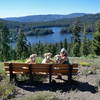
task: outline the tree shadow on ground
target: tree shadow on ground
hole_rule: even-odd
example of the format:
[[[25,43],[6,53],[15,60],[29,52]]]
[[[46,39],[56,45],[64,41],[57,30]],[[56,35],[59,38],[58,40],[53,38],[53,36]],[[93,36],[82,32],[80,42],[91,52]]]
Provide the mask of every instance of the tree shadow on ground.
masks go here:
[[[67,81],[63,83],[58,83],[54,82],[50,84],[48,83],[41,83],[33,82],[33,85],[31,82],[31,84],[28,82],[17,82],[17,86],[23,89],[31,92],[40,91],[53,91],[54,92],[59,90],[59,91],[63,92],[67,92],[72,90],[76,90],[84,92],[88,91],[86,92],[96,93],[97,91],[96,92],[96,87],[86,82],[73,81],[70,83]]]

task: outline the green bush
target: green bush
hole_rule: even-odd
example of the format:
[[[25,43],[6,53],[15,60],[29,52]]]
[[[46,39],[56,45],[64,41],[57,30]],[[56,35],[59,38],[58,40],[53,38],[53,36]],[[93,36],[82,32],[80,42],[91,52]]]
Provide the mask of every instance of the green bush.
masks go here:
[[[98,57],[94,54],[90,54],[86,57],[89,58],[96,58]]]
[[[11,95],[14,93],[15,87],[15,86],[8,81],[8,79],[3,79],[5,80],[0,81],[0,99],[5,99],[10,98],[14,95]]]
[[[60,100],[56,95],[55,93],[47,91],[44,91],[40,92],[36,92],[31,96],[20,99],[17,100]]]
[[[43,57],[37,57],[36,59],[36,63],[40,63],[41,64],[43,59],[41,58]]]
[[[85,75],[89,75],[94,73],[93,70],[87,69],[81,72],[83,73],[81,74]]]
[[[33,78],[34,76],[33,81],[34,82],[43,82],[45,79],[46,78],[41,75],[33,74]],[[18,75],[17,76],[17,80],[20,81],[26,81],[30,79],[28,74],[20,74]]]
[[[0,63],[0,100],[3,99],[11,98],[13,93],[15,89],[15,88],[14,84],[10,83],[9,80],[9,79],[5,73],[4,69],[3,65],[4,67],[3,63]]]
[[[25,74],[20,74],[16,75],[17,80],[20,81],[24,81],[29,80],[29,75]]]
[[[12,62],[25,63],[26,61],[26,59],[21,59],[19,60],[13,60],[9,61]],[[43,57],[36,57],[36,63],[41,63],[43,59],[41,58]]]
[[[80,62],[80,65],[83,66],[88,66],[88,67],[92,64],[85,62]]]

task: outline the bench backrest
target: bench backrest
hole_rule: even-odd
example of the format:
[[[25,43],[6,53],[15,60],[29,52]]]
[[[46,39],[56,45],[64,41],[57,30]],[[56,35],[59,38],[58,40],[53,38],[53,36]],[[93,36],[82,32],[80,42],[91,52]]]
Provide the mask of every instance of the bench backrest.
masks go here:
[[[36,73],[34,72],[39,73],[39,72],[43,73],[47,73],[51,72],[55,74],[57,73],[68,74],[69,72],[69,68],[72,72],[72,74],[76,74],[78,71],[78,64],[70,64],[72,65],[64,64],[34,64],[20,63],[10,63],[6,62],[5,64],[4,62],[5,70],[7,73],[10,73],[11,70],[13,73],[27,73],[31,71],[31,72]]]

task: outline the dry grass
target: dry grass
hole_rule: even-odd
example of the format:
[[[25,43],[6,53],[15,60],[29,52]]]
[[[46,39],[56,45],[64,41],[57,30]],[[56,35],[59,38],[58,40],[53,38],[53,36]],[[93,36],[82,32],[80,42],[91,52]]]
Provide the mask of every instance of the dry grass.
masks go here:
[[[55,92],[43,91],[40,90],[39,92],[35,92],[31,93],[32,92],[28,91],[30,95],[30,93],[33,95],[29,96],[27,93],[24,98],[18,99],[15,98],[15,100],[99,100],[100,96],[100,92],[98,92],[94,94],[95,93],[91,93],[88,91],[86,91],[82,92],[84,91],[75,90],[71,90],[68,92],[63,92],[63,93],[56,91]],[[70,61],[73,63],[78,63],[80,65],[80,69],[84,68],[83,69],[83,75],[77,76],[76,76],[78,81],[81,82],[83,82],[84,85],[86,81],[87,82],[89,83],[87,84],[91,84],[94,88],[97,84],[97,86],[100,86],[100,79],[97,79],[100,78],[100,76],[100,74],[94,74],[95,69],[96,70],[99,71],[100,65],[100,57],[88,58],[90,57],[69,57]],[[5,72],[3,66],[4,66],[3,63],[0,63],[0,78],[1,76],[3,80],[0,80],[0,100],[2,97],[2,99],[6,98],[10,98],[15,95],[13,95],[15,88],[14,84],[11,84],[8,79],[8,77],[6,77]],[[87,79],[84,74],[85,72],[86,76],[88,72],[92,71],[93,71],[93,74],[88,73],[90,74],[87,77]],[[37,63],[41,63],[42,59],[41,57],[39,58],[37,58]],[[15,62],[25,62],[25,60],[18,60]],[[85,65],[82,65],[82,62],[85,62]],[[83,90],[84,90],[85,87],[82,86]],[[64,89],[66,88],[64,87],[63,87]],[[88,66],[89,64],[89,68]],[[88,67],[88,71],[87,69]],[[96,77],[98,76],[99,76],[99,77]],[[39,88],[38,89],[39,91]]]
[[[25,97],[21,99],[20,99],[19,98],[15,100],[60,100],[57,96],[56,93],[47,91],[39,91],[41,92],[37,92],[33,93],[33,95]]]

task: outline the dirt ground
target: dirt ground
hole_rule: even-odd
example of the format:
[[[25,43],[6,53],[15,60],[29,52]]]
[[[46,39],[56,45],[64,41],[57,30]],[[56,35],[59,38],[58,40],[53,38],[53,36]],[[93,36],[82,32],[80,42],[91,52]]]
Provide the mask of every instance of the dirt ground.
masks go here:
[[[73,79],[76,80],[71,83],[72,84],[68,83],[68,81],[64,81],[67,79],[67,76],[62,76],[62,77],[61,81],[60,79],[56,79],[56,76],[53,76],[53,80],[56,80],[51,84],[49,84],[48,81],[45,82],[41,84],[41,83],[33,85],[30,85],[26,83],[22,83],[16,85],[18,86],[16,88],[18,92],[18,95],[16,95],[16,98],[21,98],[27,96],[29,96],[33,94],[38,91],[46,91],[55,92],[60,99],[61,100],[100,100],[100,90],[97,89],[96,84],[96,80],[99,76],[100,78],[100,69],[96,70],[95,74],[88,74],[90,75],[80,73],[81,72],[83,72],[81,71],[85,69],[84,68],[82,69],[83,68],[79,69],[79,73],[79,74],[73,77]]]

